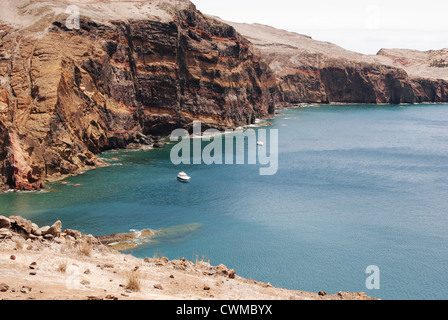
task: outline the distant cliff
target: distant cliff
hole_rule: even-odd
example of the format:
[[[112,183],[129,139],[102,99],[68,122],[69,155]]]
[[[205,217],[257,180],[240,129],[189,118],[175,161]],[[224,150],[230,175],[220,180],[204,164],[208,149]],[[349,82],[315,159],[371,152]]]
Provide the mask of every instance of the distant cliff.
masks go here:
[[[105,150],[139,144],[152,145],[154,137],[168,134],[175,128],[191,126],[194,119],[202,120],[204,127],[225,128],[249,124],[275,111],[276,80],[269,68],[254,51],[251,43],[237,33],[233,27],[204,16],[188,1],[154,1],[135,3],[99,2],[95,5],[80,5],[80,27],[72,30],[67,29],[65,10],[70,1],[25,1],[20,5],[8,0],[4,7],[11,12],[2,14],[5,21],[10,15],[18,17],[15,24],[7,21],[0,25],[0,147],[1,187],[22,190],[40,189],[46,180],[73,173],[102,164],[95,156]]]
[[[412,50],[382,50],[376,55],[365,55],[349,51],[330,43],[317,41],[307,36],[258,24],[244,24],[227,22],[254,44],[276,75],[280,94],[280,101],[286,105],[298,103],[362,103],[385,104],[434,102],[448,102],[448,68],[438,68],[431,66],[436,59],[448,59],[448,49],[424,52]]]

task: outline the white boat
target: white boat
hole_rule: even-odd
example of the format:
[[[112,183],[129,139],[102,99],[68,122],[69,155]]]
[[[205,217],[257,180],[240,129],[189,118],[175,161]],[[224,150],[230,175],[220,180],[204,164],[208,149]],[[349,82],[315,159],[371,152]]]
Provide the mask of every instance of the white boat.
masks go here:
[[[264,142],[263,141],[259,141],[258,140],[257,145],[262,146],[264,145]]]
[[[178,180],[182,182],[190,182],[188,181],[192,178],[190,177],[184,172],[180,172],[177,177]]]

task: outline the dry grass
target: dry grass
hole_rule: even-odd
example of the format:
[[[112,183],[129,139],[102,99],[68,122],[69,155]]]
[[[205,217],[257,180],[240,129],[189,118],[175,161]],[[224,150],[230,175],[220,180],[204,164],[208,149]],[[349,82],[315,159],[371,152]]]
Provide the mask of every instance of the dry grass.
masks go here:
[[[196,268],[200,268],[204,266],[209,266],[210,264],[210,259],[207,259],[207,257],[203,255],[201,259],[199,259],[199,255],[196,255],[195,266]]]
[[[58,271],[62,273],[65,273],[67,269],[67,262],[65,261],[61,261],[58,266]]]
[[[78,246],[78,252],[82,255],[89,257],[90,257],[92,252],[92,248],[91,244],[90,244],[86,242],[81,242]]]
[[[141,290],[142,282],[141,275],[136,271],[132,271],[127,273],[127,280],[126,289],[136,292],[138,292]]]

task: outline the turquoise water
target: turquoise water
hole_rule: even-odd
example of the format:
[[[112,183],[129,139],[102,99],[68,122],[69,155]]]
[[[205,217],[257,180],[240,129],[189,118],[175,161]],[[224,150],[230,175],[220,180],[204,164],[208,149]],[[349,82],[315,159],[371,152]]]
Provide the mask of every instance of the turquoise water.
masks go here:
[[[170,163],[170,144],[161,150],[145,151],[111,151],[102,156],[111,166],[90,171],[82,175],[67,179],[68,184],[52,183],[47,192],[29,193],[8,193],[0,195],[0,215],[23,215],[43,226],[61,218],[64,227],[98,235],[148,228],[171,228],[165,237],[129,252],[139,257],[152,257],[155,253],[174,259],[184,257],[191,260],[204,257],[214,265],[222,263],[244,277],[271,283],[275,286],[315,292],[363,291],[372,296],[384,299],[448,299],[448,105],[416,105],[412,106],[325,106],[285,110],[273,120],[270,128],[279,130],[279,170],[275,176],[259,176],[259,165],[197,165],[176,167]],[[365,269],[371,265],[380,267],[380,290],[367,290]],[[193,177],[190,184],[176,182],[176,175],[182,169]],[[182,227],[194,224],[195,228]]]

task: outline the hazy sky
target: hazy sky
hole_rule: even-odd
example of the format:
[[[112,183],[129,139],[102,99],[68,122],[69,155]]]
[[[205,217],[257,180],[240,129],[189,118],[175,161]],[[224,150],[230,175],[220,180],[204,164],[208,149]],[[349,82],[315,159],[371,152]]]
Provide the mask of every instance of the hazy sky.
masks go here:
[[[448,0],[427,0],[423,1],[407,0],[378,0],[374,1],[350,0],[226,0],[192,0],[199,10],[206,14],[216,15],[228,21],[252,23],[256,22],[308,35],[315,39],[332,42],[348,49],[367,54],[375,54],[382,48],[401,48],[425,50],[448,48]]]

